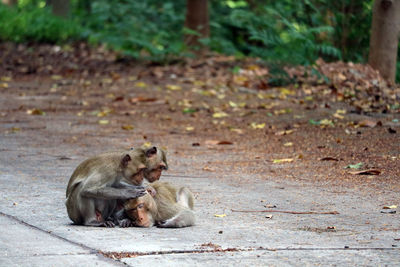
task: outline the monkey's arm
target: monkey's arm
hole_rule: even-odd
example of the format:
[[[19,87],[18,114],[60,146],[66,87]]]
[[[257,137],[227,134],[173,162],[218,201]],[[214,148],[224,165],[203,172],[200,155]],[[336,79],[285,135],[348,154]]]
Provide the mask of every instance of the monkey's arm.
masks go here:
[[[114,186],[115,188],[122,189],[130,188],[137,189],[143,189],[143,187],[141,186],[134,185],[121,181],[115,185]]]
[[[121,209],[119,210],[113,214],[113,218],[115,223],[121,227],[124,228],[128,227],[132,227],[134,225],[132,221],[126,214],[124,209]]]
[[[142,196],[146,193],[146,191],[143,187],[127,188],[116,188],[108,186],[99,187],[93,186],[95,187],[85,188],[81,191],[82,196],[90,198],[109,199],[127,199],[136,198]]]

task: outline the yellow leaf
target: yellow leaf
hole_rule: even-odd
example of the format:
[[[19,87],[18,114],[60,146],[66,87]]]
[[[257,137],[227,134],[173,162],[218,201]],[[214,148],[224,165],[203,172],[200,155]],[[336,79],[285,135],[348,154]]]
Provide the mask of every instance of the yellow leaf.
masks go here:
[[[81,116],[80,117],[84,115],[84,111],[81,111],[77,113],[77,116]]]
[[[333,122],[331,122],[333,121],[328,119],[324,119],[319,122],[320,124],[321,125],[330,126],[334,126]]]
[[[123,125],[120,127],[124,130],[133,130],[134,128],[134,126],[132,125]]]
[[[8,86],[9,88],[8,83],[2,82],[4,83],[0,83],[0,87],[3,88],[8,88]]]
[[[51,79],[55,80],[59,80],[63,78],[61,75],[53,75],[52,74]]]
[[[239,134],[243,134],[244,133],[242,129],[235,128],[231,128],[230,131],[235,132]]]
[[[223,218],[221,217],[226,217],[226,214],[214,214],[215,217],[218,217]]]
[[[2,80],[0,81],[9,82],[13,79],[10,77],[6,76],[2,76],[0,79]]]
[[[257,129],[261,129],[265,128],[266,124],[264,123],[256,124],[258,123],[252,122],[250,126],[252,127],[250,128]]]
[[[17,127],[13,127],[10,129],[12,133],[15,133],[20,131],[21,129]]]
[[[137,80],[137,76],[129,76],[128,79],[130,81],[136,81]]]
[[[147,84],[143,82],[139,82],[135,83],[135,86],[138,87],[143,88],[147,87]]]
[[[142,148],[148,148],[152,146],[152,143],[150,142],[145,142],[142,146]]]
[[[235,102],[231,101],[229,101],[229,105],[234,108],[238,107],[238,106]]]
[[[248,78],[244,76],[236,76],[235,74],[233,81],[234,79],[234,82],[238,84],[242,84],[248,81]]]
[[[293,144],[292,142],[288,142],[284,144],[285,147],[289,147],[294,145]]]
[[[106,78],[102,79],[102,82],[107,84],[111,84],[113,81],[113,80],[109,78]]]
[[[346,114],[347,110],[346,112],[346,109],[340,109],[336,110],[336,113],[339,114]]]
[[[169,84],[170,85],[166,85],[166,88],[173,91],[180,90],[181,90],[181,87],[177,85],[173,85]]]
[[[338,119],[344,119],[344,116],[341,115],[337,113],[336,113],[332,116]]]
[[[186,127],[186,131],[193,131],[195,128],[191,126],[187,126],[189,127]]]
[[[98,123],[102,125],[110,124],[109,123],[109,121],[107,120],[99,120]]]
[[[292,90],[290,90],[286,88],[280,88],[280,90],[281,94],[286,95],[293,95],[296,93]]]
[[[292,158],[286,158],[282,159],[273,159],[273,163],[282,163],[289,162],[293,162],[294,159]]]
[[[229,116],[227,113],[223,112],[216,112],[213,114],[213,118],[221,118]]]
[[[280,136],[281,136],[290,134],[294,132],[293,128],[292,130],[286,130],[280,131],[274,134]]]
[[[47,114],[43,111],[39,109],[34,109],[30,110],[27,110],[27,114],[32,115],[43,115]]]
[[[200,87],[205,85],[205,83],[203,81],[195,80],[193,81],[193,85],[197,86],[201,86]]]
[[[392,205],[388,206],[384,206],[383,209],[396,209],[397,207],[397,205]]]

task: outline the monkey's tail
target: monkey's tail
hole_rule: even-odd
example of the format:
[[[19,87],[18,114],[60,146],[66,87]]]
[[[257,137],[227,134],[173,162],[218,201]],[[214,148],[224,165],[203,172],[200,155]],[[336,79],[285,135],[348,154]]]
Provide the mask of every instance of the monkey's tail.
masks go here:
[[[177,215],[173,217],[158,225],[158,227],[165,228],[179,228],[191,226],[195,224],[195,215],[193,211],[193,210],[185,208],[186,209],[181,210]]]

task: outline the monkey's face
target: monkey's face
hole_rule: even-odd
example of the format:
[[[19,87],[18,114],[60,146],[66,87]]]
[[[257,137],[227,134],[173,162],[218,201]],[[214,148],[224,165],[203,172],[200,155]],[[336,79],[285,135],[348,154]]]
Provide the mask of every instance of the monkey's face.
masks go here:
[[[162,162],[154,169],[147,169],[147,167],[144,171],[144,175],[147,180],[151,183],[156,181],[159,180],[162,173],[162,171],[167,169],[166,164],[163,162]]]
[[[143,183],[144,177],[144,173],[145,169],[143,168],[139,170],[139,172],[133,174],[129,179],[130,182],[135,185],[141,185]]]
[[[142,197],[135,199],[130,200],[125,206],[125,213],[129,216],[136,226],[141,227],[152,227],[155,223],[156,205],[153,198],[148,193]]]
[[[154,182],[158,180],[159,180],[163,170],[167,170],[168,166],[166,158],[166,153],[161,149],[157,149],[155,153],[151,154],[148,154],[147,158],[146,159],[146,168],[144,172],[144,177],[150,182]]]

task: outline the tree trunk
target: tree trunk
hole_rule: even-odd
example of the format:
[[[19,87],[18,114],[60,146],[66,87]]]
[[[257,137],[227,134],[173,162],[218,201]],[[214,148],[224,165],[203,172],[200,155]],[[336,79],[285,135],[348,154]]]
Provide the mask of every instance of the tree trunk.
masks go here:
[[[373,17],[371,31],[369,56],[368,63],[375,69],[379,71],[383,78],[384,78],[389,82],[394,84],[395,80],[399,33],[400,33],[400,0],[374,0]]]
[[[46,5],[48,6],[52,6],[52,13],[57,16],[67,18],[69,14],[69,9],[70,1],[68,0],[46,0]]]
[[[195,31],[199,33],[199,35],[189,34],[185,35],[185,42],[188,46],[192,46],[199,45],[198,39],[205,38],[209,37],[209,23],[208,4],[208,0],[187,0],[187,10],[186,14],[185,27]]]
[[[17,5],[18,1],[16,0],[2,0],[2,3],[9,6],[13,6]]]

